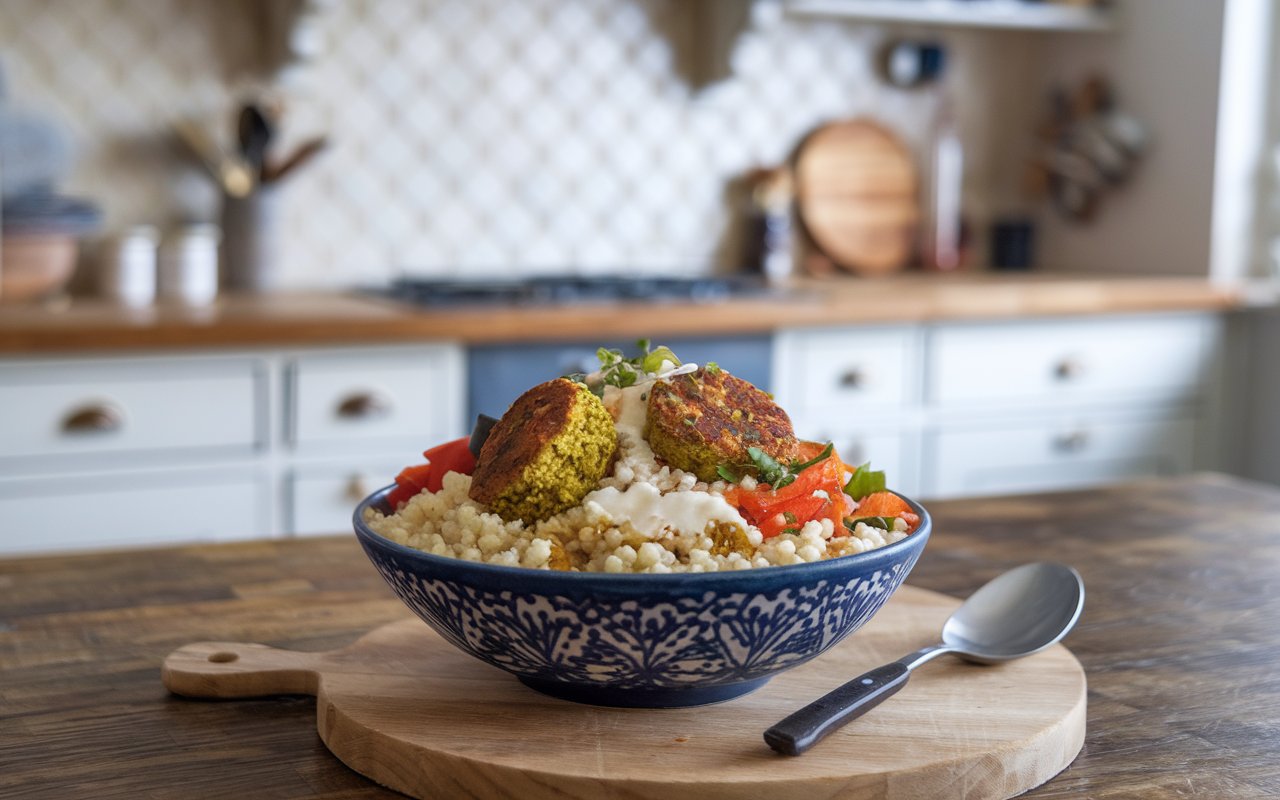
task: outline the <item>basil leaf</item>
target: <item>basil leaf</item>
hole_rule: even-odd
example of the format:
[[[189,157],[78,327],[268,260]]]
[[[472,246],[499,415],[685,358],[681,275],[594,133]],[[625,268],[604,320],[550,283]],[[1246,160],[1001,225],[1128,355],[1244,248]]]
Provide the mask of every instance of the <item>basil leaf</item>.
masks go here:
[[[860,500],[870,494],[886,490],[885,472],[881,471],[870,471],[870,464],[866,463],[858,467],[844,488],[844,492],[856,500]]]

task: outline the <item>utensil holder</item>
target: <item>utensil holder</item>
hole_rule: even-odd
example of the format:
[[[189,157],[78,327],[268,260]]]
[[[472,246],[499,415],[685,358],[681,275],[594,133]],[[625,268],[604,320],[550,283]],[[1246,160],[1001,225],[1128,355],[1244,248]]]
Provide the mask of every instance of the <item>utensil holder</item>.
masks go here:
[[[279,289],[280,262],[279,229],[279,194],[276,188],[269,186],[259,186],[244,197],[223,196],[221,225],[222,229],[221,265],[224,287],[229,290],[247,293],[269,293]]]

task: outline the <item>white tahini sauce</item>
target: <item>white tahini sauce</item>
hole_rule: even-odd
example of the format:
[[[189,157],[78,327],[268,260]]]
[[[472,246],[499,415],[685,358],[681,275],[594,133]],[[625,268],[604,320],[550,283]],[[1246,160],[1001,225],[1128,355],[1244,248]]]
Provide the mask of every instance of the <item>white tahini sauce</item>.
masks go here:
[[[632,484],[624,491],[609,487],[593,491],[584,498],[583,504],[589,507],[594,504],[611,518],[615,526],[628,523],[639,533],[649,539],[656,538],[665,529],[685,531],[703,531],[712,521],[736,524],[746,531],[749,524],[722,496],[700,491],[661,493],[658,488],[648,483],[640,482]]]

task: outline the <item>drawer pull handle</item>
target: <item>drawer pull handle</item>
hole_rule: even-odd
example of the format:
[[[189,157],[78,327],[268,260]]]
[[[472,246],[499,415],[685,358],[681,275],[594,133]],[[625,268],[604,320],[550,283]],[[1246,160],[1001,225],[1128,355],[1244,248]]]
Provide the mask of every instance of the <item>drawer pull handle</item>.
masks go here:
[[[1060,434],[1055,437],[1053,443],[1054,449],[1060,452],[1067,453],[1074,453],[1082,450],[1089,444],[1089,437],[1086,431],[1077,431]]]
[[[859,368],[854,367],[847,370],[840,374],[837,381],[840,388],[845,389],[854,390],[864,388],[867,382],[865,372]]]
[[[1069,381],[1077,379],[1084,373],[1084,366],[1079,360],[1072,358],[1064,358],[1055,365],[1053,372],[1055,378],[1059,381]]]
[[[98,404],[77,409],[66,416],[62,424],[62,431],[67,434],[79,435],[86,434],[103,434],[117,432],[123,428],[124,420],[122,412],[114,406],[107,404]]]
[[[352,420],[372,419],[386,416],[391,413],[392,405],[383,395],[373,392],[360,392],[342,399],[337,408],[337,413],[340,418]]]

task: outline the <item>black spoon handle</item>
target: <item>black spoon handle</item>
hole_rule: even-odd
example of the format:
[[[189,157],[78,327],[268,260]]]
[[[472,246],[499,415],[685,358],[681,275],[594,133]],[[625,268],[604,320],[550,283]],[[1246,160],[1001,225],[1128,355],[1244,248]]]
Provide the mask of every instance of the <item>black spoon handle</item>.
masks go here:
[[[868,711],[905,686],[911,671],[902,662],[894,662],[870,671],[844,684],[787,717],[764,732],[764,740],[775,751],[788,755],[800,755],[831,732]]]

